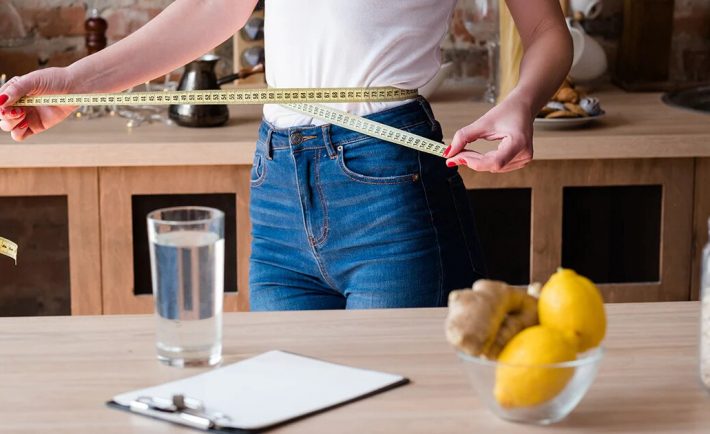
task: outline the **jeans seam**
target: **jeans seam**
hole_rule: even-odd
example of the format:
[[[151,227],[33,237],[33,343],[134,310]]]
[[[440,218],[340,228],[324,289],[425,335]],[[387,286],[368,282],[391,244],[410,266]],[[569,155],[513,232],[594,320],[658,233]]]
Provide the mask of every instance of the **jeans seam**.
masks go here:
[[[320,246],[326,239],[328,234],[329,228],[328,213],[327,204],[320,180],[320,152],[316,152],[315,161],[315,178],[316,186],[323,211],[323,228],[321,236],[313,242],[315,246]]]
[[[431,226],[434,234],[438,253],[439,263],[439,276],[437,300],[438,300],[438,306],[442,306],[443,286],[443,265],[441,247],[439,234],[434,221],[434,217],[431,208],[424,180],[421,161],[421,153],[418,153],[417,158],[419,166],[420,176],[422,189],[430,219]]]
[[[459,224],[459,229],[462,236],[464,242],[471,267],[474,272],[480,274],[476,268],[474,260],[471,254],[471,245],[467,237],[463,221],[461,219],[461,210],[453,190],[452,181],[455,177],[451,177],[446,180],[449,185],[449,190],[456,212],[457,220]],[[457,171],[455,176],[459,174]]]
[[[298,165],[294,153],[291,153],[292,160],[294,165],[294,175],[296,179],[296,185],[298,192],[298,200],[301,207],[304,232],[307,238],[310,238],[312,235],[308,227],[309,226],[307,213],[304,207],[301,194],[301,186],[298,174]],[[308,248],[315,260],[322,277],[334,291],[340,292],[324,268],[319,256],[314,245],[310,241],[308,244]]]
[[[420,96],[416,98],[418,102],[428,118],[431,129],[434,130],[437,123],[432,111],[430,113],[430,109],[426,103],[426,100],[422,97]]]
[[[311,246],[311,252],[315,260],[322,277],[329,286],[335,291],[339,293],[344,295],[342,291],[336,285],[326,270],[320,256],[316,250],[315,251],[315,246]]]
[[[266,178],[266,165],[264,161],[264,157],[260,155],[259,156],[259,163],[262,168],[262,174],[255,180],[250,180],[250,185],[254,187],[258,187],[258,186],[262,185]]]

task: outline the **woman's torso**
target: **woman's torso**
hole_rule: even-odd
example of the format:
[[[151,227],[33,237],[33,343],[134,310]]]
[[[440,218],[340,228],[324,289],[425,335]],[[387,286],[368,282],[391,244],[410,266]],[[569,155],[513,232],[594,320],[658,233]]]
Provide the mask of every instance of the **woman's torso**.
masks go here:
[[[418,89],[433,78],[440,66],[439,44],[446,34],[456,0],[414,0],[398,1],[376,0],[265,0],[265,28],[266,76],[269,87],[368,87],[391,86],[407,89]],[[323,123],[277,105],[264,105],[264,118],[278,127]],[[382,103],[344,103],[331,106],[359,115],[365,115],[398,105],[404,102]]]

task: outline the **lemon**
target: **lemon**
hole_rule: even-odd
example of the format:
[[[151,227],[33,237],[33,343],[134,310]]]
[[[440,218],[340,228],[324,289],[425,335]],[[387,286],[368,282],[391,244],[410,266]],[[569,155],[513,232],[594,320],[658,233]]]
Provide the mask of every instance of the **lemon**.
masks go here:
[[[536,406],[552,399],[562,391],[574,373],[574,368],[553,368],[544,366],[551,364],[574,360],[576,356],[576,351],[573,343],[566,339],[563,334],[553,328],[537,325],[526,329],[519,333],[505,346],[498,360],[501,364],[496,368],[496,381],[494,391],[495,398],[502,407],[511,408]]]
[[[564,333],[567,338],[575,342],[578,352],[583,352],[599,345],[606,333],[606,318],[602,296],[596,286],[588,279],[569,269],[559,269],[542,288],[538,303],[539,322],[543,325],[556,329]]]

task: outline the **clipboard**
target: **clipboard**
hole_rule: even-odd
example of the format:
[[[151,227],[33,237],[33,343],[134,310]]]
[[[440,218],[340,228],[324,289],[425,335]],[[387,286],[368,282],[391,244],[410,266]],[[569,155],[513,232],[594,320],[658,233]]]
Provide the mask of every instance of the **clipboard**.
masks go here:
[[[124,393],[116,396],[106,404],[110,407],[204,431],[235,434],[261,432],[407,384],[409,380],[402,376],[340,365],[284,351],[270,351],[254,357],[198,375],[156,386]]]

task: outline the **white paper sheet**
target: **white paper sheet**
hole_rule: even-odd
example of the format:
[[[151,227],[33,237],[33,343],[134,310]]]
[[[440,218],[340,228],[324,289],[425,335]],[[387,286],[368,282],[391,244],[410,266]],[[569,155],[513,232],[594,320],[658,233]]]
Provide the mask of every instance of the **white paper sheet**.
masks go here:
[[[168,399],[177,394],[203,401],[207,413],[220,412],[232,418],[229,427],[250,430],[260,429],[363,396],[403,381],[403,377],[395,375],[348,367],[280,351],[271,351],[255,357],[199,375],[153,387],[130,392],[114,397],[114,402],[126,406],[141,395]]]

